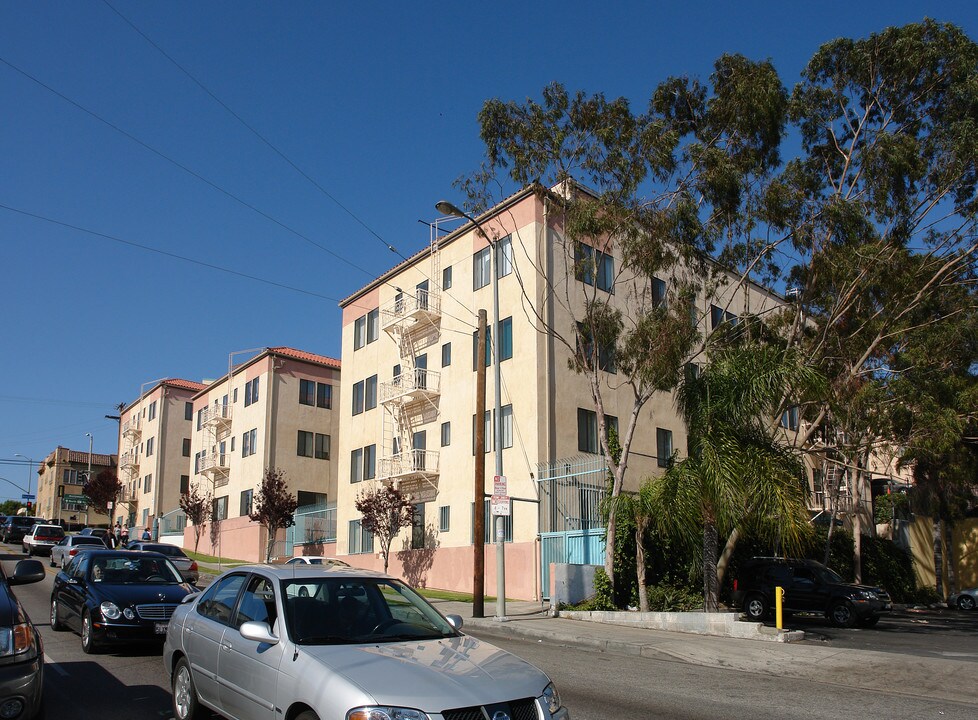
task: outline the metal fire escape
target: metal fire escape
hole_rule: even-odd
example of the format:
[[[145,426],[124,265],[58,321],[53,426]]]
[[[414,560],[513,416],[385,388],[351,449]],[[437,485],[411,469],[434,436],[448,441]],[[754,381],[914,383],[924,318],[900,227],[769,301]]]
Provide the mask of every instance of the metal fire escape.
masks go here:
[[[201,428],[204,435],[202,445],[203,450],[199,461],[198,472],[208,478],[215,488],[225,485],[229,482],[229,466],[230,454],[227,447],[227,439],[230,435],[231,424],[232,406],[226,402],[226,397],[222,403],[217,400],[202,409],[201,422]]]
[[[122,424],[122,434],[124,450],[119,457],[119,468],[123,472],[121,496],[120,501],[129,505],[133,513],[136,502],[139,477],[139,446],[141,438],[141,410],[137,410],[136,414]]]
[[[436,437],[428,438],[422,426],[436,422],[439,416],[439,402],[441,391],[441,373],[427,369],[427,349],[439,347],[441,315],[440,263],[438,249],[438,229],[436,223],[431,226],[429,279],[418,284],[412,293],[399,290],[393,301],[381,308],[381,328],[394,340],[399,352],[400,362],[390,380],[382,383],[380,389],[380,401],[384,409],[382,447],[379,465],[378,480],[394,484],[400,491],[411,495],[418,502],[430,500],[437,494],[440,471],[438,450],[427,450],[428,442],[437,442]]]

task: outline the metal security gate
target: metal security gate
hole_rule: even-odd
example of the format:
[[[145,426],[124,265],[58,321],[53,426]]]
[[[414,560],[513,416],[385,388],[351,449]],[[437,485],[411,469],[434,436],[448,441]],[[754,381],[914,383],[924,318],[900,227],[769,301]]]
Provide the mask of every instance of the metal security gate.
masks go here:
[[[608,472],[607,466],[602,456],[582,455],[548,463],[540,463],[537,467],[537,492],[539,500],[539,521],[541,544],[541,586],[544,597],[550,597],[550,563],[587,564],[603,564],[605,549],[605,529],[601,521],[600,506],[607,492]]]
[[[294,516],[295,520],[295,525],[286,529],[285,557],[293,557],[295,545],[319,544],[332,543],[336,541],[336,508],[335,503],[304,506],[297,508]]]

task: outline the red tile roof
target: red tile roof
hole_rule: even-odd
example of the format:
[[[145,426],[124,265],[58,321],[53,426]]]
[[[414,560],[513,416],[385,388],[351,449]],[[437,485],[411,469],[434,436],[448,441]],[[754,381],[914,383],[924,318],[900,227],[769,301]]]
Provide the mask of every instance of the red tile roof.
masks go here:
[[[198,391],[208,386],[203,383],[177,378],[164,380],[164,384],[178,388],[196,391]]]
[[[266,351],[300,360],[318,363],[339,369],[342,366],[340,360],[288,347],[269,347]]]
[[[79,451],[73,450],[59,446],[57,449],[49,454],[40,465],[39,472],[41,472],[43,467],[47,465],[52,465],[56,462],[65,463],[74,463],[87,464],[90,454],[86,451]],[[92,453],[91,460],[93,467],[115,467],[117,464],[117,456],[108,454]]]

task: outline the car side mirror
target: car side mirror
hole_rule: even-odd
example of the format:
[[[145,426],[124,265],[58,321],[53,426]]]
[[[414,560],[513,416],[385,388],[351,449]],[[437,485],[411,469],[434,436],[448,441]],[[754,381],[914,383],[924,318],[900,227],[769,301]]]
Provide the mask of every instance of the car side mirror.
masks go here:
[[[461,630],[463,625],[463,620],[461,616],[456,614],[450,614],[445,617],[455,630]]]
[[[264,622],[254,621],[249,621],[242,624],[239,629],[239,633],[246,639],[267,644],[274,645],[279,642],[279,638],[273,634],[268,624]]]
[[[9,585],[21,585],[35,583],[44,579],[45,575],[45,570],[43,564],[39,561],[30,559],[26,559],[18,562],[15,568],[14,574],[8,578]]]

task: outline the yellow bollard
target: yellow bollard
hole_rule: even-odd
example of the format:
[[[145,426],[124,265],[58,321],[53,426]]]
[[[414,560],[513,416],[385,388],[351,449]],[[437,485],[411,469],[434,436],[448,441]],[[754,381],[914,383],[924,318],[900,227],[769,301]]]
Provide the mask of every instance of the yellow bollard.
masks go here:
[[[784,589],[778,585],[775,589],[776,615],[776,625],[777,629],[782,630],[783,628],[783,617],[782,613]]]

